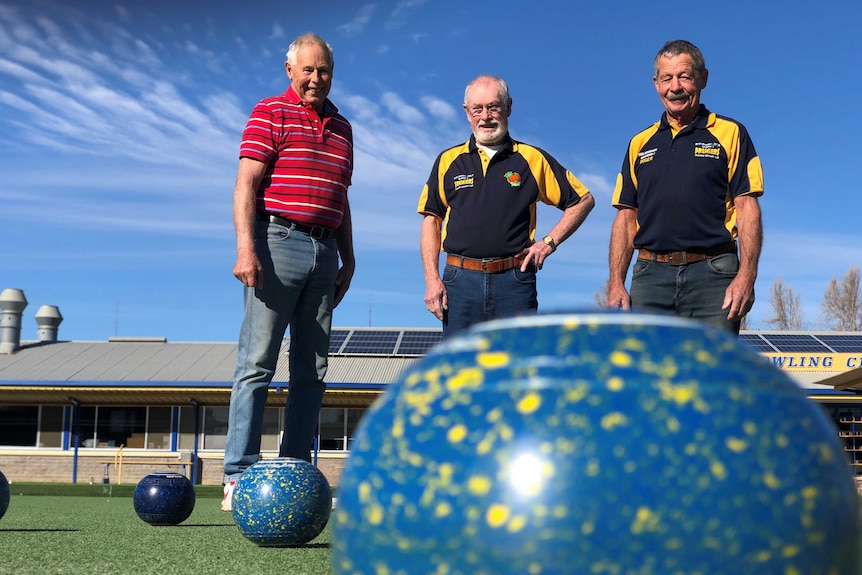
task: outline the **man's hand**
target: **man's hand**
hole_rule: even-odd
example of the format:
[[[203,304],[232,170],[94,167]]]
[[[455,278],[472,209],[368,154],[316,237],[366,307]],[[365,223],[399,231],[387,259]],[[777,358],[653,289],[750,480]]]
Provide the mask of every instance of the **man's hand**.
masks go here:
[[[342,300],[349,288],[355,271],[355,265],[344,265],[339,270],[335,282],[335,288],[333,304],[333,308],[337,307]]]
[[[525,272],[529,270],[531,265],[535,266],[536,271],[541,270],[545,259],[553,253],[554,249],[550,246],[542,241],[536,242],[527,249],[518,254],[519,256],[523,255],[524,259],[520,267],[521,272]]]
[[[608,308],[615,309],[629,310],[631,307],[631,299],[629,294],[623,285],[617,286],[609,286],[608,292],[607,305]]]
[[[426,291],[424,301],[426,305],[426,309],[434,315],[438,319],[442,321],[444,317],[444,310],[448,310],[448,297],[443,282],[438,278],[431,280],[426,280]]]
[[[725,296],[722,306],[722,310],[728,310],[727,320],[731,321],[738,321],[750,311],[755,301],[754,284],[754,280],[740,274],[738,274],[726,289]]]
[[[238,256],[233,271],[234,276],[246,286],[259,288],[263,286],[263,272],[262,267],[256,254],[252,251]]]

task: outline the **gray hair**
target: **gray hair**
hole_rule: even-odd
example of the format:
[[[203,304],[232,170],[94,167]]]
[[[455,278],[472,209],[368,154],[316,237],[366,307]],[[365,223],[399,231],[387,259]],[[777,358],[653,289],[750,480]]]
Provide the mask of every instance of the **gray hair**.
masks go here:
[[[685,40],[680,39],[667,42],[658,52],[654,61],[654,67],[655,75],[658,76],[659,62],[661,57],[671,58],[681,54],[685,54],[691,57],[694,65],[694,72],[701,78],[706,69],[705,61],[700,49],[693,44]]]
[[[467,105],[468,95],[471,88],[479,81],[492,81],[496,83],[498,87],[498,93],[502,102],[506,103],[510,99],[508,84],[501,78],[491,75],[481,75],[470,82],[465,89],[464,98],[464,104]]]
[[[286,54],[286,59],[289,64],[294,65],[296,64],[297,55],[300,48],[307,45],[316,45],[321,47],[326,52],[330,67],[334,67],[334,63],[333,50],[331,46],[319,36],[313,33],[309,32],[298,37],[291,43]]]

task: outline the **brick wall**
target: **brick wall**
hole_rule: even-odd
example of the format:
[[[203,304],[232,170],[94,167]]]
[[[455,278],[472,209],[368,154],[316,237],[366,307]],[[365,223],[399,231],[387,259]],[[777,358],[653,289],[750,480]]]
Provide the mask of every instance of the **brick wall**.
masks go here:
[[[191,467],[169,466],[162,464],[149,462],[160,461],[175,464],[180,461],[191,463],[192,453],[183,453],[178,461],[177,455],[165,456],[163,451],[158,455],[123,455],[122,479],[119,475],[119,470],[114,463],[114,452],[110,452],[103,455],[87,453],[86,457],[79,454],[78,460],[77,483],[102,483],[105,475],[105,462],[110,460],[107,471],[108,483],[135,484],[147,474],[159,471],[171,470],[191,476]],[[71,483],[73,476],[73,456],[71,452],[56,451],[56,452],[33,454],[29,453],[13,454],[0,452],[0,469],[10,482],[32,482]],[[198,463],[198,474],[201,484],[210,485],[222,484],[222,456],[215,454],[202,454]],[[332,487],[337,487],[346,458],[342,455],[334,457],[319,457],[318,466],[324,474]],[[133,463],[137,460],[149,463],[143,464]]]

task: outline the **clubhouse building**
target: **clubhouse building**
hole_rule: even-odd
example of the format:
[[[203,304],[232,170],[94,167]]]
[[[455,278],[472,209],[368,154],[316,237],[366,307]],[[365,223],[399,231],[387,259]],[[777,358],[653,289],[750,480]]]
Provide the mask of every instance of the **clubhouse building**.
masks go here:
[[[186,474],[197,483],[220,484],[232,378],[237,354],[237,343],[170,342],[163,338],[110,338],[106,341],[64,341],[58,337],[62,316],[55,306],[41,306],[36,313],[37,340],[21,341],[21,322],[27,302],[21,290],[5,289],[0,295],[0,470],[13,481],[135,483],[145,474],[170,468]],[[403,371],[441,340],[442,332],[435,328],[335,328],[332,332],[327,388],[312,457],[333,485],[337,485],[355,431],[365,411]],[[835,422],[851,466],[862,474],[862,397],[855,388],[862,388],[862,332],[811,332],[747,331],[739,338],[792,378]],[[289,375],[287,359],[282,359],[269,390],[261,449],[264,457],[277,456]],[[289,341],[284,341],[281,354],[289,354]]]

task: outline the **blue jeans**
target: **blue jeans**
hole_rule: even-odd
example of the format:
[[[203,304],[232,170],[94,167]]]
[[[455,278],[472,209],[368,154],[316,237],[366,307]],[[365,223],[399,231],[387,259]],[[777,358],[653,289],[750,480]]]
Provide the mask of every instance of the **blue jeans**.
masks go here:
[[[633,269],[630,294],[633,308],[644,308],[660,310],[701,321],[713,327],[738,334],[740,327],[740,321],[727,321],[728,310],[721,310],[727,287],[736,276],[739,268],[739,260],[737,254],[729,253],[691,264],[679,266],[647,260],[636,260]]]
[[[290,325],[289,388],[285,416],[285,428],[278,456],[296,458],[308,461],[325,389],[323,379],[327,369],[334,287],[338,269],[337,243],[334,239],[316,240],[305,234],[274,223],[257,222],[255,232],[256,251],[263,269],[263,286],[258,288],[244,288],[244,315],[238,345],[238,356],[231,395],[224,461],[225,481],[231,480],[259,459],[263,416],[269,385],[274,376],[279,353],[286,330]]]
[[[448,310],[444,312],[443,327],[443,337],[448,338],[459,331],[479,322],[527,313],[534,313],[538,307],[535,271],[521,272],[518,267],[503,272],[488,274],[447,265],[445,266],[442,280],[446,288],[448,299]]]

